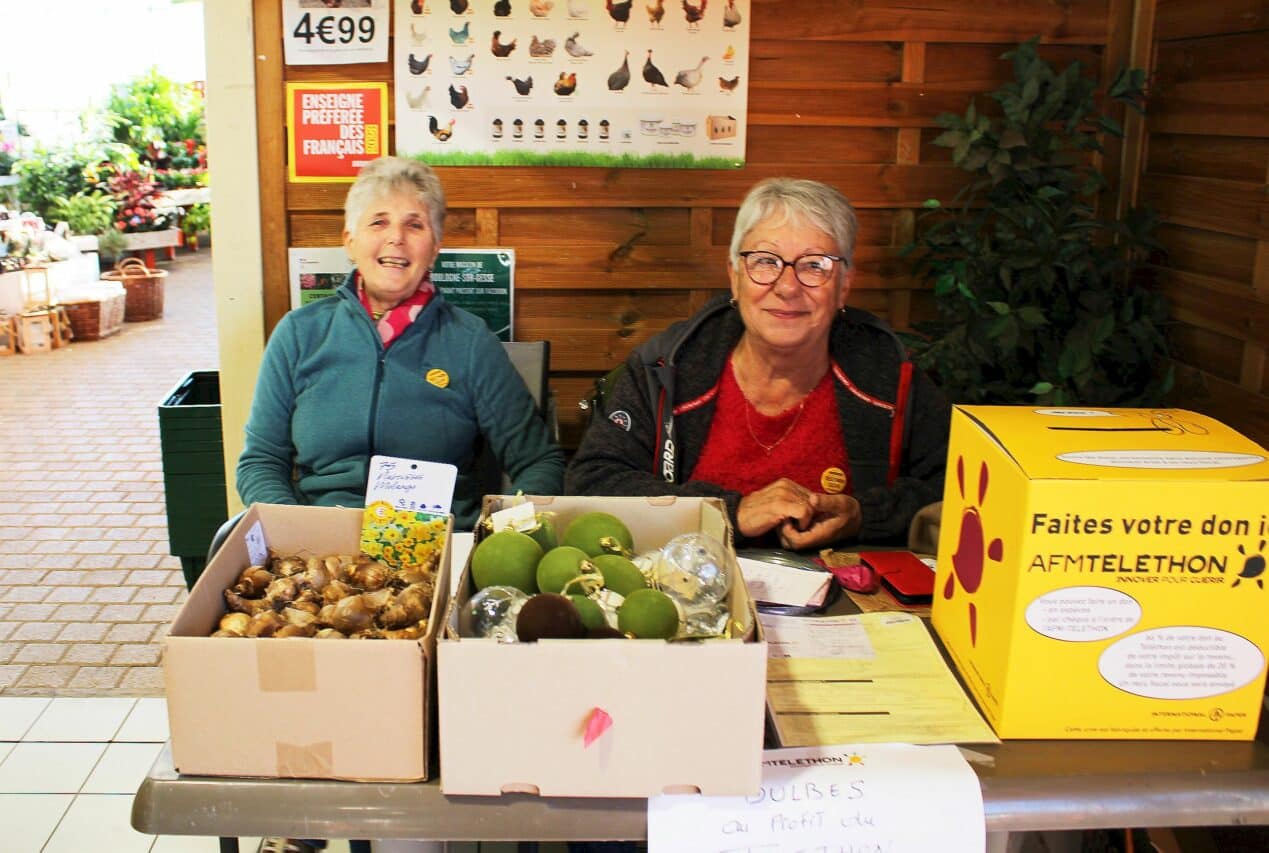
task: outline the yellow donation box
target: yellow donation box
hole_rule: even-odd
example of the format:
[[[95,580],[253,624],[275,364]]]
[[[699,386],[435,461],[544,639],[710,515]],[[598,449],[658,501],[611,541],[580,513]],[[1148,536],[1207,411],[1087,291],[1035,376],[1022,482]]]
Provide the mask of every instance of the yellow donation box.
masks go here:
[[[989,722],[1002,738],[1251,740],[1255,735],[1265,679],[1269,629],[1269,549],[1269,464],[1265,449],[1211,418],[1179,409],[1101,409],[959,406],[953,412],[932,618],[934,626]]]

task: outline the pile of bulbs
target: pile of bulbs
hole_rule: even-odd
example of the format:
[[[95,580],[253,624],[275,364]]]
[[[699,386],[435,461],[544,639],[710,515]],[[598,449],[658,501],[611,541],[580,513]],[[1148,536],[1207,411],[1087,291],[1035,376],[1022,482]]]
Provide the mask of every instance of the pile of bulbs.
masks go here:
[[[435,579],[436,555],[428,565],[395,570],[363,554],[356,556],[339,555],[322,557],[272,556],[266,565],[252,565],[243,570],[224,596],[229,611],[222,617],[211,637],[293,637],[377,639],[418,639],[427,632]]]

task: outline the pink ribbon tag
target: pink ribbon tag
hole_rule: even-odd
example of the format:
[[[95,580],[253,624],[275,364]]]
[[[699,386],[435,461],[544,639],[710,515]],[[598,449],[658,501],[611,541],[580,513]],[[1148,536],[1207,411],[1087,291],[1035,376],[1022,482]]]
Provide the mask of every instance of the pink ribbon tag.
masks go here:
[[[611,727],[613,722],[611,716],[601,708],[595,707],[591,712],[585,726],[584,737],[584,749],[588,747]]]

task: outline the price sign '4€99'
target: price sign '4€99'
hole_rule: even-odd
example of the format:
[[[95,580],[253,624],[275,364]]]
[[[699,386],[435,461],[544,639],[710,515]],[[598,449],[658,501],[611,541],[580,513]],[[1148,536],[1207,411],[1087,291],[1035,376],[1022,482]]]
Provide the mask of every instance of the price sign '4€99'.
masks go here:
[[[327,3],[322,0],[283,0],[283,24],[285,63],[291,65],[328,65],[386,61],[389,30],[389,0],[345,0],[338,4]]]

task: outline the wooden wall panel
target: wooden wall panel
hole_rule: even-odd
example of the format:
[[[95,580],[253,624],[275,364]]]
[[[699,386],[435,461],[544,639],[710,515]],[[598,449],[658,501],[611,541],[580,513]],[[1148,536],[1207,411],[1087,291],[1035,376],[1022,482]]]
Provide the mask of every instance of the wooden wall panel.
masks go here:
[[[1154,31],[1153,93],[1147,122],[1148,136],[1140,189],[1141,199],[1155,207],[1167,223],[1158,234],[1168,251],[1166,266],[1158,270],[1159,285],[1169,299],[1175,325],[1171,335],[1180,378],[1175,402],[1204,411],[1235,426],[1262,444],[1269,445],[1269,233],[1269,76],[1269,14],[1264,0],[1158,0]]]
[[[760,178],[780,176],[817,178],[839,187],[859,209],[858,270],[851,303],[875,312],[901,328],[935,313],[925,283],[913,282],[898,249],[914,232],[915,214],[927,198],[950,200],[965,183],[965,174],[951,166],[948,152],[929,144],[938,133],[935,118],[944,111],[963,112],[970,100],[1012,76],[999,55],[1021,40],[1042,36],[1042,52],[1058,64],[1079,58],[1094,75],[1113,57],[1107,53],[1110,14],[1121,14],[1123,0],[922,0],[919,4],[893,4],[890,0],[753,0],[748,147],[745,166],[737,170],[620,170],[579,168],[440,168],[450,207],[444,243],[449,246],[508,246],[517,249],[516,337],[553,340],[553,383],[559,402],[565,444],[571,447],[580,435],[582,416],[575,406],[595,378],[624,357],[634,346],[727,289],[726,255],[736,208],[744,194]],[[272,243],[266,302],[270,329],[286,308],[286,246],[339,246],[345,184],[290,184],[285,181],[283,84],[286,81],[387,81],[392,86],[390,62],[345,66],[283,66],[277,0],[255,0],[261,66],[261,171],[271,189],[277,239]],[[1159,189],[1186,201],[1195,191],[1187,185]],[[1238,217],[1247,231],[1254,205],[1245,201]],[[1172,156],[1183,161],[1199,155],[1187,151]],[[980,110],[995,107],[978,96]]]

